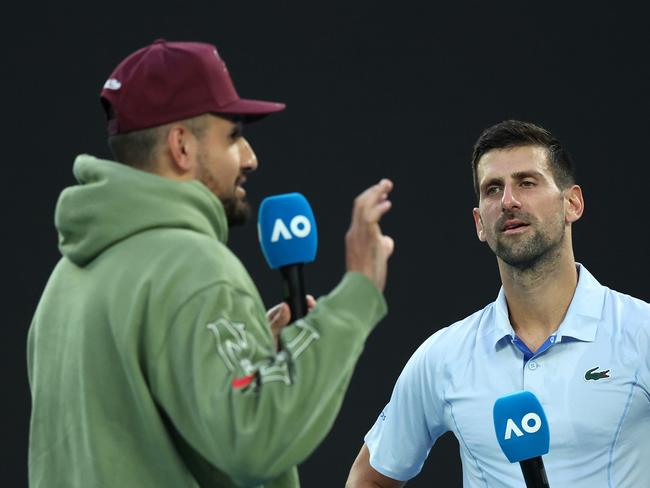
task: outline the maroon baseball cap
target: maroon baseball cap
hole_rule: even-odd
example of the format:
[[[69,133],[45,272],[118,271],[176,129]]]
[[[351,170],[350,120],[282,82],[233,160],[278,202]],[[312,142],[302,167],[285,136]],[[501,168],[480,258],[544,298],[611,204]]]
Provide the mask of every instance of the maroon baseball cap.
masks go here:
[[[118,65],[105,83],[100,95],[101,101],[107,115],[109,135],[114,135],[157,126],[207,113],[240,116],[249,121],[256,120],[271,113],[285,109],[284,103],[242,99],[238,96],[226,66],[214,45],[197,42],[168,42],[160,38],[152,44],[131,54]]]

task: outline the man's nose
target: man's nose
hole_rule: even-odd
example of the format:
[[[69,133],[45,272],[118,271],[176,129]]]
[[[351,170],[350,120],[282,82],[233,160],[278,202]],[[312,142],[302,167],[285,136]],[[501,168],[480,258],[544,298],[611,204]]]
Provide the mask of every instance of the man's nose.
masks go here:
[[[513,208],[520,208],[521,204],[517,198],[513,185],[506,184],[503,189],[502,202],[502,210],[509,210]]]
[[[246,139],[242,137],[239,141],[240,143],[241,167],[244,172],[251,172],[256,170],[258,165],[258,161],[256,155],[254,151]]]

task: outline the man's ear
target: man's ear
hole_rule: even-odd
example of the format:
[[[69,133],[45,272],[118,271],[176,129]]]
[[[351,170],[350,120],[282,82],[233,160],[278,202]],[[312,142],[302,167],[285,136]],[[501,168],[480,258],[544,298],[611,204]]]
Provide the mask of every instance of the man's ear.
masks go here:
[[[474,208],[473,211],[473,216],[476,228],[476,230],[478,238],[481,242],[485,242],[486,238],[482,222],[479,211],[479,208]]]
[[[570,224],[578,220],[582,216],[584,209],[584,201],[581,187],[577,185],[574,185],[564,191],[564,196],[566,204],[565,213],[565,219],[566,223]]]
[[[198,142],[195,136],[183,124],[173,124],[169,129],[165,141],[165,145],[175,172],[182,175],[193,172],[196,165],[196,157],[198,146]]]

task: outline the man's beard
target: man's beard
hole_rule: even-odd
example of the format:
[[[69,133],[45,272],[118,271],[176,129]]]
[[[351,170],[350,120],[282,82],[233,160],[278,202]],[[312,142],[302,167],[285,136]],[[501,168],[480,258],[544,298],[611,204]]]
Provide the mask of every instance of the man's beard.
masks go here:
[[[529,232],[534,232],[532,236],[501,236],[498,229],[493,251],[499,258],[507,264],[522,271],[537,268],[543,263],[551,260],[558,255],[565,235],[564,220],[550,223],[545,229],[529,229]],[[528,222],[531,228],[534,222],[525,218],[521,219]],[[508,217],[512,218],[520,218],[522,217]]]
[[[245,198],[228,197],[226,198],[220,199],[224,207],[225,212],[229,227],[241,225],[247,222],[250,217],[251,209],[249,204]]]
[[[218,186],[216,180],[213,176],[208,167],[204,156],[201,154],[198,155],[198,168],[197,179],[207,187],[222,202],[229,227],[242,225],[248,221],[251,213],[251,209],[245,197],[239,198],[235,196],[220,197],[217,192]]]

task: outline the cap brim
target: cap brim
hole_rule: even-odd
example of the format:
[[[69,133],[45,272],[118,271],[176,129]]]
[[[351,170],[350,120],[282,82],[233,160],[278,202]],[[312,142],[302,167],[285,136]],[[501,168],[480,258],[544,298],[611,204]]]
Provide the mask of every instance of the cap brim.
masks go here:
[[[240,99],[232,103],[219,108],[216,113],[241,117],[248,122],[252,122],[260,119],[270,114],[284,110],[286,105],[282,103],[266,101],[245,99]]]

